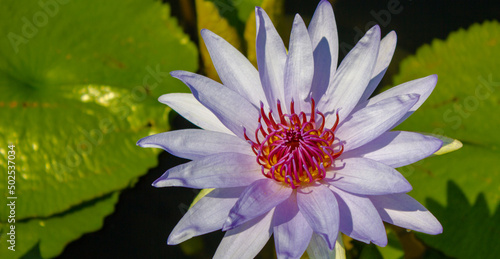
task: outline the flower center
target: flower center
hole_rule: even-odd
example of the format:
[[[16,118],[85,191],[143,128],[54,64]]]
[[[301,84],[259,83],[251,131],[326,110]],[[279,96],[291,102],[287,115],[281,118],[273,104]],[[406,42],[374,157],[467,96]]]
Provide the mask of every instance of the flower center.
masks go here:
[[[256,142],[249,139],[245,132],[245,138],[252,146],[252,148],[257,157],[257,161],[261,166],[264,175],[277,181],[289,184],[294,189],[298,187],[302,184],[312,183],[323,179],[326,175],[326,169],[333,164],[334,160],[342,154],[343,150],[343,145],[338,141],[334,143],[335,139],[334,133],[339,121],[338,113],[334,126],[331,128],[325,128],[325,116],[320,112],[315,109],[315,102],[311,98],[311,112],[309,116],[303,112],[295,113],[293,99],[290,105],[290,114],[283,114],[280,102],[277,102],[277,106],[279,118],[275,120],[270,110],[267,115],[261,102],[259,121],[259,126],[255,133]]]

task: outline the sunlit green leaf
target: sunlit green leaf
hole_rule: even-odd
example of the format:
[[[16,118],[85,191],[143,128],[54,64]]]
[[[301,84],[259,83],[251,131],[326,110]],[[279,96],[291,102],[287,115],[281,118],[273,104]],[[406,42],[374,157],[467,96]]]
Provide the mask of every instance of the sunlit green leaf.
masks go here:
[[[0,200],[5,204],[7,196],[17,196],[16,220],[28,223],[41,218],[49,220],[68,213],[75,206],[122,189],[133,184],[137,178],[157,163],[155,154],[159,151],[141,149],[134,144],[142,137],[158,132],[168,130],[167,117],[169,109],[156,100],[163,93],[189,91],[182,83],[170,77],[167,72],[177,69],[193,71],[197,70],[197,52],[195,46],[177,25],[177,21],[170,17],[169,6],[156,1],[127,0],[91,1],[48,0],[44,1],[10,1],[2,1],[0,30],[5,37],[0,38],[0,134],[0,177],[7,180],[8,144],[15,144],[15,193],[3,192]],[[94,225],[57,238],[42,235],[20,226],[18,236],[26,240],[40,240],[41,255],[55,254],[65,244],[85,232],[98,228],[107,212],[91,214],[96,218],[86,219]],[[9,211],[7,206],[0,206],[0,222],[6,223]],[[7,190],[7,181],[0,181],[0,190]],[[52,241],[55,245],[43,246]]]
[[[136,140],[156,131],[164,131],[166,127],[165,116],[168,110],[155,99],[163,93],[188,89],[169,76],[167,72],[174,69],[196,70],[196,50],[176,25],[176,21],[168,17],[168,6],[152,1],[96,1],[61,3],[54,1],[46,1],[58,5],[52,17],[36,2],[28,4],[10,0],[0,14],[4,19],[2,31],[9,31],[22,36],[25,27],[22,17],[36,18],[38,13],[45,13],[48,19],[45,26],[39,26],[36,33],[24,44],[19,45],[17,54],[6,36],[0,40],[0,60],[0,107],[2,111],[0,133],[0,152],[6,155],[7,143],[16,144],[17,189],[15,194],[29,202],[20,203],[16,213],[19,218],[38,216],[46,216],[63,211],[76,204],[127,186],[135,178],[156,162],[151,150],[141,149],[135,146]],[[5,220],[5,208],[1,207],[0,219]],[[4,190],[6,182],[1,181],[0,188]],[[4,175],[7,171],[2,169],[0,174]]]

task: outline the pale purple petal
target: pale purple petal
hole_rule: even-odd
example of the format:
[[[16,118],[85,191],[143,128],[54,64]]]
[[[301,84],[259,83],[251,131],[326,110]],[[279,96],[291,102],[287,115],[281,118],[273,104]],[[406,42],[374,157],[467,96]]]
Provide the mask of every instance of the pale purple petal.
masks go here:
[[[396,46],[397,41],[397,37],[396,32],[392,31],[381,40],[380,45],[379,51],[375,67],[372,73],[372,77],[361,98],[360,97],[360,102],[364,102],[369,98],[376,88],[382,79],[385,74],[394,54]]]
[[[317,101],[319,101],[333,79],[337,68],[338,52],[338,41],[337,30],[334,13],[331,4],[326,0],[321,0],[316,9],[309,25],[308,30],[310,36],[313,49],[314,63],[314,73],[313,82],[311,88],[312,97]]]
[[[336,132],[336,136],[344,143],[344,152],[357,148],[373,140],[391,128],[418,100],[419,96],[416,94],[410,94],[408,95],[404,95],[392,97],[381,101],[370,106],[364,108],[354,113],[342,124],[341,124]]]
[[[379,212],[382,219],[383,220],[389,223],[400,227],[434,235],[442,233],[443,229],[439,222],[428,210],[417,201],[408,195],[406,194],[391,194],[393,195],[374,196],[370,196],[370,198]]]
[[[166,94],[159,97],[159,101],[167,105],[174,110],[183,117],[188,120],[192,123],[201,128],[208,130],[221,132],[230,134],[234,134],[225,126],[220,121],[213,113],[199,102],[192,94],[188,93],[173,93],[169,94]]]
[[[336,195],[340,213],[340,231],[345,234],[357,240],[367,243],[373,242],[375,244],[379,246],[387,246],[387,237],[384,225],[376,209],[370,200],[370,199],[364,196],[358,196],[344,191],[333,186],[329,186]]]
[[[371,78],[371,76],[375,63],[380,43],[380,30],[379,26],[373,26],[348,54],[341,63],[332,82],[318,103],[318,110],[323,111],[327,120],[327,126],[330,127],[334,124],[337,110],[342,121],[349,115],[358,102]]]
[[[434,137],[412,132],[398,131],[394,131],[390,132],[386,132],[374,140],[358,148],[342,154],[343,158],[352,157],[362,157],[374,160],[395,168],[411,164],[431,155],[441,147],[443,142],[439,139]]]
[[[212,131],[197,129],[186,129],[161,133],[146,137],[138,141],[137,144],[142,147],[155,148],[161,148],[175,156],[192,160],[202,158],[206,156],[221,153],[239,153],[249,155],[253,155],[254,154],[249,144],[245,141],[233,135]]]
[[[260,82],[259,73],[246,57],[230,44],[219,36],[206,29],[201,30],[201,34],[206,45],[215,68],[223,84],[247,99],[256,106],[260,106],[260,101],[267,103],[265,95]]]
[[[218,248],[213,258],[217,259],[250,258],[254,258],[261,250],[267,242],[272,234],[272,221],[274,209],[268,212],[268,213],[255,218],[231,230],[227,231]]]
[[[297,14],[295,17],[290,38],[289,51],[285,67],[284,91],[285,97],[285,103],[288,104],[294,99],[296,109],[302,111],[306,109],[306,102],[309,97],[314,71],[314,63],[311,42],[305,25],[301,17]]]
[[[170,169],[154,182],[152,186],[159,187],[174,187],[172,186],[204,189],[205,188],[224,188],[245,186],[254,181],[264,178],[261,172],[260,166],[255,162],[255,156],[246,155],[235,153],[222,153],[220,154],[212,155],[183,164]]]
[[[229,188],[215,189],[202,198],[191,208],[187,212],[172,231],[168,239],[168,245],[174,245],[183,242],[193,237],[209,233],[221,229],[223,224],[226,219],[229,212],[236,202],[238,198],[244,189],[244,187],[236,187],[234,188]]]
[[[276,207],[273,220],[274,232],[274,237],[277,256],[279,258],[300,258],[304,253],[311,239],[313,231],[299,210],[297,204],[296,195],[292,194],[289,199],[283,202]]]
[[[402,193],[409,192],[412,188],[408,182],[398,171],[391,167],[386,165],[369,159],[361,158],[346,158],[335,164],[335,167],[328,170],[326,178],[324,180],[335,187],[354,194],[365,195],[380,195],[396,193]]]
[[[259,114],[258,108],[254,106],[248,101],[237,93],[206,77],[186,71],[174,71],[170,74],[174,77],[179,79],[185,83],[191,90],[196,99],[216,115],[219,120],[229,129],[238,136],[243,139],[244,137],[243,128],[246,128],[249,132],[253,132],[257,129]]]
[[[411,107],[405,115],[396,122],[394,124],[391,129],[398,125],[409,117],[415,111],[422,105],[432,92],[437,82],[437,75],[431,75],[426,77],[410,81],[391,88],[369,99],[368,101],[362,102],[354,109],[358,110],[364,107],[372,105],[377,103],[383,100],[396,96],[407,94],[417,94],[420,96],[418,101]]]
[[[268,178],[265,178],[254,182],[247,187],[235,205],[231,210],[227,219],[223,227],[223,231],[234,228],[254,218],[264,214],[282,202],[289,198],[292,192],[291,188]]]
[[[302,214],[309,224],[313,231],[321,235],[327,242],[330,249],[334,248],[339,228],[339,210],[336,198],[330,189],[324,185],[318,184],[319,185],[308,187],[302,187],[297,192],[297,200],[299,209]]]
[[[285,47],[282,40],[265,11],[259,7],[255,7],[256,21],[256,51],[258,67],[262,86],[266,95],[268,101],[269,107],[274,110],[276,106],[277,99],[284,100],[284,71],[287,55]]]

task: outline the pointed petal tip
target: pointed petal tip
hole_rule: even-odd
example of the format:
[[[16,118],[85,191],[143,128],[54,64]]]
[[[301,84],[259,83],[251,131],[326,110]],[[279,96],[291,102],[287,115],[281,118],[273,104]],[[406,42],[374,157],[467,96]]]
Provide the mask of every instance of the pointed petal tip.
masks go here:
[[[327,0],[321,0],[319,3],[317,8],[318,8],[321,6],[327,5],[324,7],[328,7],[328,6],[333,9],[330,2]]]
[[[182,242],[177,242],[177,240],[175,240],[175,239],[172,235],[172,234],[168,237],[167,241],[167,245],[176,245],[180,243]]]
[[[438,75],[436,74],[430,74],[432,75],[428,75],[428,76],[413,80],[412,81],[420,81],[424,82],[420,84],[433,85],[432,89],[434,88],[437,83],[438,79]]]
[[[210,38],[215,39],[219,39],[220,37],[216,34],[208,29],[204,28],[205,29],[201,29],[200,34],[202,37],[204,41],[206,41]]]
[[[205,37],[208,36],[208,35],[210,31],[208,29],[204,28],[200,30],[200,34],[205,41]]]
[[[336,243],[337,236],[336,238],[336,236],[334,237],[329,238],[327,237],[323,237],[326,239],[328,246],[330,250],[334,250]]]
[[[143,148],[162,148],[154,143],[148,142],[148,138],[149,140],[151,136],[146,136],[148,137],[141,138],[141,139],[137,141],[136,145]]]
[[[381,38],[381,29],[379,25],[377,24],[372,27],[365,33],[365,37],[370,34],[372,34],[371,38],[372,37],[373,37],[372,40],[375,41],[380,42]]]
[[[255,8],[256,21],[258,25],[260,23],[258,22],[262,19],[267,22],[267,21],[271,21],[270,17],[269,16],[265,10],[261,7],[257,6]]]
[[[433,230],[428,232],[428,234],[435,235],[441,234],[443,233],[443,229],[442,225],[438,222],[436,222],[437,224],[436,228]]]
[[[434,231],[429,234],[434,235],[438,235],[443,233],[443,227],[439,221],[437,223],[439,226],[436,227],[435,231]]]
[[[400,193],[407,193],[413,190],[413,187],[412,186],[404,176],[402,176],[403,181],[402,184],[403,185],[405,186],[403,187],[402,188],[402,189]]]
[[[195,229],[196,229],[196,227],[180,229],[176,228],[179,226],[176,226],[172,231],[169,236],[167,240],[167,245],[177,245],[186,241],[194,237],[199,235]]]
[[[163,177],[159,177],[161,178],[156,179],[151,185],[156,188],[167,187],[172,185],[167,185],[165,182],[166,179],[163,179]]]
[[[431,235],[438,235],[443,233],[443,228],[441,224],[437,218],[433,215],[431,213],[431,217],[427,219],[427,225],[423,228],[415,230],[416,231]]]
[[[383,37],[382,41],[389,42],[392,50],[391,58],[392,60],[392,54],[393,56],[396,47],[397,41],[397,35],[395,31],[393,30],[391,31]],[[390,59],[389,60],[390,62]]]
[[[135,144],[138,146],[142,148],[157,148],[157,146],[151,145],[147,143],[143,143],[143,142],[144,141],[140,140]]]
[[[184,74],[183,72],[185,71],[179,70],[173,70],[175,71],[171,71],[169,74],[173,77],[179,79],[180,79],[180,77]]]
[[[369,29],[366,33],[367,33],[371,32],[376,33],[380,35],[381,33],[381,29],[379,25],[377,24],[374,25],[374,26]]]
[[[393,30],[389,32],[386,36],[386,37],[390,37],[393,38],[391,37],[397,38],[397,33]]]
[[[164,94],[160,96],[159,95],[158,100],[159,102],[167,105],[169,104],[167,103],[171,100],[169,98],[170,94]]]
[[[409,230],[416,231],[427,234],[432,235],[438,235],[443,233],[443,228],[440,222],[434,217],[433,216],[434,220],[432,222],[428,222],[427,226],[425,228],[415,229],[407,229]]]
[[[180,231],[175,228],[174,229],[169,236],[167,240],[167,245],[177,245],[190,239],[195,236],[196,236],[196,232],[191,229],[183,230],[185,231]]]
[[[381,247],[386,247],[388,243],[388,240],[386,235],[384,240],[372,240],[372,244],[373,243],[378,246]]]
[[[303,20],[299,13],[296,13],[294,17],[294,19],[293,23],[295,24],[301,22],[299,21],[303,21]]]
[[[180,80],[183,80],[183,77],[191,77],[196,75],[198,75],[192,72],[181,70],[174,70],[169,73],[171,76]]]

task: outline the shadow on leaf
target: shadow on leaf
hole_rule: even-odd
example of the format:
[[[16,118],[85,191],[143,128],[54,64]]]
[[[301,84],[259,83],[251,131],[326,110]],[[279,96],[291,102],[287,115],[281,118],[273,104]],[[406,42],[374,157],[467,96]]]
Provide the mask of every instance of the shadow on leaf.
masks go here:
[[[446,254],[458,258],[496,258],[500,252],[500,246],[498,246],[498,238],[500,234],[500,203],[493,214],[490,214],[484,194],[480,193],[473,205],[470,204],[461,188],[454,181],[448,181],[447,186],[447,206],[443,206],[436,201],[430,198],[426,200],[427,207],[439,220],[443,226],[444,230],[442,234],[434,236],[422,234],[418,234],[421,239],[428,245],[442,251]]]

